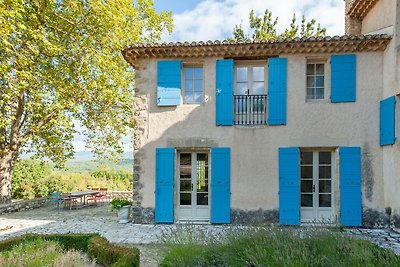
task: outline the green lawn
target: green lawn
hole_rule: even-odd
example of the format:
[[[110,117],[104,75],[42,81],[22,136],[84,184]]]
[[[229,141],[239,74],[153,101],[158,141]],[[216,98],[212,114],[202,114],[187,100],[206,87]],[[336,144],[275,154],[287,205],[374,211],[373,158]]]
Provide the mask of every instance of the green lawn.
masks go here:
[[[383,249],[368,241],[356,239],[339,231],[335,231],[323,229],[297,229],[293,230],[289,228],[257,228],[230,232],[219,237],[206,237],[200,233],[195,233],[185,230],[180,230],[173,239],[167,241],[167,248],[166,255],[161,262],[160,266],[270,266],[330,266],[334,267],[345,266],[400,266],[400,258],[391,251]]]

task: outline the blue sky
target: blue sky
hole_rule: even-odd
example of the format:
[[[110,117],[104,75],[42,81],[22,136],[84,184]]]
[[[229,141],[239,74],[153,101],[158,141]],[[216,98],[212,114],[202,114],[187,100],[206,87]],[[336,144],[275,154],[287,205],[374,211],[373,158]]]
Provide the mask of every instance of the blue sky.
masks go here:
[[[257,15],[262,15],[267,7],[274,15],[279,17],[278,30],[280,31],[289,26],[294,11],[300,19],[303,14],[308,20],[315,18],[322,26],[327,28],[327,35],[342,35],[344,32],[344,0],[201,0],[155,0],[155,7],[157,11],[165,10],[172,11],[173,16],[174,30],[172,35],[164,35],[162,41],[196,41],[219,40],[228,38],[232,33],[234,26],[242,23],[244,28],[249,28],[248,22],[249,10],[254,9]],[[76,151],[86,150],[84,138],[77,134],[73,143]],[[129,138],[124,138],[126,152],[132,150],[132,146]]]

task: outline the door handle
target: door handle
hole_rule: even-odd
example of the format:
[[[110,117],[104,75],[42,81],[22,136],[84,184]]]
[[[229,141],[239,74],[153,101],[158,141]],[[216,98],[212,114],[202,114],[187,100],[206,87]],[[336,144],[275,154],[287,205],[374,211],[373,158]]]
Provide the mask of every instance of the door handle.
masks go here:
[[[193,183],[191,183],[191,191],[193,191]]]
[[[315,192],[315,184],[313,184],[313,192]]]

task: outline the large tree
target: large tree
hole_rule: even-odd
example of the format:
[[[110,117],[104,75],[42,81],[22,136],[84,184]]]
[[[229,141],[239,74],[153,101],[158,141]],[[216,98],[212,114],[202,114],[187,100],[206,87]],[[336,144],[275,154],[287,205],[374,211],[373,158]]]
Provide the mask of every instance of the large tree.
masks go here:
[[[13,165],[23,151],[32,152],[38,157],[50,159],[60,165],[73,155],[72,139],[75,132],[75,123],[84,125],[89,146],[97,155],[104,156],[117,155],[122,150],[121,137],[129,133],[133,126],[133,113],[132,106],[134,95],[133,72],[124,61],[120,52],[124,45],[134,42],[148,42],[159,40],[163,32],[171,32],[172,26],[171,13],[165,12],[156,13],[152,0],[1,0],[0,4],[0,176],[0,202],[9,201]]]
[[[290,26],[280,33],[279,34],[276,28],[278,21],[278,17],[273,18],[272,12],[266,9],[263,16],[256,16],[254,10],[251,10],[249,17],[249,21],[251,33],[246,33],[241,24],[234,27],[233,32],[233,40],[240,41],[245,41],[253,39],[257,39],[259,40],[264,39],[268,40],[272,39],[281,38],[309,37],[312,36],[316,37],[321,36],[325,36],[326,29],[321,27],[319,23],[317,25],[315,19],[307,21],[303,15],[300,25],[297,22],[296,14],[293,14],[292,20]]]

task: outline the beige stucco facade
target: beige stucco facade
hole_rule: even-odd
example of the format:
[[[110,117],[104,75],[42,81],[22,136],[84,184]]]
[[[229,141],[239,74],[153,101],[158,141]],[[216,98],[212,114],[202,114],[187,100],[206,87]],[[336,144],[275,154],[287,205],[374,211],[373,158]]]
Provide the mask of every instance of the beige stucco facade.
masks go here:
[[[399,82],[400,42],[396,32],[400,31],[394,24],[400,20],[399,0],[380,0],[362,20],[361,29],[364,34],[385,29],[394,35],[385,51],[367,52],[356,52],[356,102],[346,103],[333,103],[329,100],[330,90],[329,62],[331,54],[325,53],[316,53],[279,54],[275,56],[287,58],[287,124],[280,126],[216,126],[216,63],[217,57],[183,58],[176,56],[170,59],[182,60],[182,64],[194,64],[203,66],[204,103],[195,105],[183,104],[171,107],[157,106],[157,57],[136,59],[136,87],[137,99],[136,103],[135,160],[135,190],[138,212],[143,214],[142,209],[152,212],[155,206],[155,169],[156,147],[172,147],[179,151],[215,147],[231,147],[231,209],[247,212],[252,211],[279,211],[279,198],[278,147],[300,147],[300,149],[330,149],[338,160],[338,146],[354,146],[361,147],[362,173],[362,195],[363,215],[365,220],[380,220],[380,222],[369,222],[368,226],[381,225],[390,212],[386,208],[391,207],[391,214],[400,216],[400,198],[398,192],[400,185],[400,142],[390,146],[380,146],[379,139],[380,120],[379,118],[380,100],[400,93]],[[323,58],[326,63],[325,100],[316,102],[306,101],[306,65],[309,58]],[[333,187],[335,216],[339,217],[339,189],[340,179],[337,159],[333,166],[334,183]],[[397,116],[397,133],[400,129],[399,121]],[[396,115],[400,115],[399,104]]]

